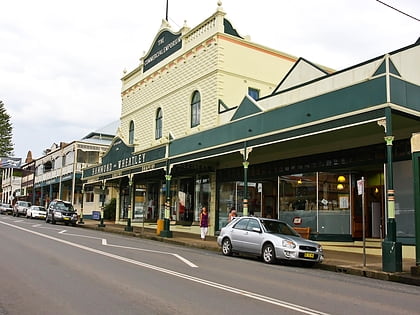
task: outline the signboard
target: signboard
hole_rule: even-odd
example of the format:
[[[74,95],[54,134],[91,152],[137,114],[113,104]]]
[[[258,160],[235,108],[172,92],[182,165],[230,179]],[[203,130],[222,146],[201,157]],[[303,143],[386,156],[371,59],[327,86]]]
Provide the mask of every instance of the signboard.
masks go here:
[[[83,170],[83,178],[100,175],[137,166],[143,166],[144,164],[145,169],[152,169],[155,167],[149,163],[164,158],[165,158],[166,151],[166,147],[163,146],[152,150],[134,154],[134,150],[133,146],[127,146],[120,138],[116,138],[112,144],[110,149],[102,159],[102,164],[88,168]]]
[[[357,185],[358,195],[362,195],[364,191],[364,180],[362,177],[362,179],[357,181]]]
[[[19,168],[21,165],[21,158],[5,157],[0,157],[0,168]]]
[[[169,31],[162,31],[157,38],[152,47],[149,54],[144,57],[144,61],[143,72],[145,72],[171,55],[177,51],[182,48],[182,41],[181,34],[174,34]]]
[[[301,225],[302,223],[302,218],[300,217],[294,217],[293,220],[293,224],[296,225]]]

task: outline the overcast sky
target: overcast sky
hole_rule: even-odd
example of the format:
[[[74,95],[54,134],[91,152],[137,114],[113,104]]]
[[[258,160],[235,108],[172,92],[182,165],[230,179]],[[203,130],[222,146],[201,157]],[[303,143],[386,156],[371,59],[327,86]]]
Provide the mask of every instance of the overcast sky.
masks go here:
[[[130,71],[135,68],[144,52],[148,51],[166,13],[166,0],[145,1],[141,0],[74,0],[70,1],[50,0],[17,0],[1,2],[0,7],[0,99],[4,102],[6,110],[11,117],[15,156],[25,158],[29,149],[35,158],[41,157],[43,151],[54,143],[74,141],[118,119],[121,111],[121,79],[124,68]],[[414,43],[420,36],[420,22],[395,11],[375,0],[259,0],[223,0],[222,5],[227,17],[241,36],[249,35],[252,41],[335,69],[340,70]],[[188,27],[194,27],[217,10],[217,0],[169,0],[169,21],[174,31],[178,31],[186,21]],[[420,0],[382,0],[388,4],[420,19]]]

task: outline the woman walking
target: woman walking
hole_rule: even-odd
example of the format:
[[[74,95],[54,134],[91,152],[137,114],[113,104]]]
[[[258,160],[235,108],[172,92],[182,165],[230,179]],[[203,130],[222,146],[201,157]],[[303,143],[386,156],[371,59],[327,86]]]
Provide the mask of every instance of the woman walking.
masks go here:
[[[200,215],[200,219],[199,224],[200,222],[201,238],[203,240],[205,240],[206,235],[208,231],[209,221],[209,215],[206,206],[203,206]]]

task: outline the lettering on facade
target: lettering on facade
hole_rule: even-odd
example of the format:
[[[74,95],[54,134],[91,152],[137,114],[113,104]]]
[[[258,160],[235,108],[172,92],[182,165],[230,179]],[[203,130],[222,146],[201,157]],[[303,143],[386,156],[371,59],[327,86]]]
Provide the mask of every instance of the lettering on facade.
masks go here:
[[[161,35],[156,41],[149,55],[145,56],[144,61],[144,71],[146,71],[178,50],[182,47],[182,40],[181,35],[175,35],[170,32],[166,31],[161,34]]]
[[[146,153],[141,153],[136,155],[124,158],[117,161],[108,163],[95,167],[92,168],[92,176],[110,172],[121,169],[133,166],[140,165],[146,162]]]

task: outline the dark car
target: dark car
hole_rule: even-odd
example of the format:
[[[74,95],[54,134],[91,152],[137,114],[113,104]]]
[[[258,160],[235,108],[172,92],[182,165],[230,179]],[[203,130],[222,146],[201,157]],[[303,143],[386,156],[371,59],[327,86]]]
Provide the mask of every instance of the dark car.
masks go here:
[[[11,205],[6,203],[1,203],[0,206],[0,213],[3,214],[11,214],[13,213],[13,209]]]
[[[297,261],[302,262],[307,265],[311,265],[322,262],[324,258],[323,250],[321,245],[313,241],[302,238],[293,228],[286,223],[278,220],[253,217],[241,217],[234,220],[221,230],[220,234],[217,239],[218,244],[222,249],[223,255],[231,255],[234,253],[242,253],[261,257],[267,263],[272,263],[277,260],[286,261]]]
[[[56,224],[56,222],[62,222],[66,225],[72,224],[74,227],[77,223],[77,213],[73,207],[72,203],[65,201],[56,199],[51,201],[48,207],[47,211],[46,222],[49,223]]]
[[[30,202],[24,201],[19,201],[21,200],[17,201],[13,208],[13,216],[19,217],[21,215],[26,216],[27,211],[31,206],[32,205]]]

